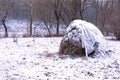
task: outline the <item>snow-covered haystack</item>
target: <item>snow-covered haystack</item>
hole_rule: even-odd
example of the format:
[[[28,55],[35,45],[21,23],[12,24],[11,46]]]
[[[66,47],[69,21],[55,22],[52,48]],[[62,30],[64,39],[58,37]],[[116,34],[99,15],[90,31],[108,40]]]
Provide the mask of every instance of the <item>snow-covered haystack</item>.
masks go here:
[[[68,27],[65,35],[62,40],[60,45],[59,54],[64,54],[75,55],[73,54],[77,55],[75,54],[85,55],[87,56],[91,54],[92,53],[98,53],[103,52],[101,53],[105,52],[106,46],[106,42],[104,37],[99,29],[91,23],[81,20],[76,20],[72,21]]]

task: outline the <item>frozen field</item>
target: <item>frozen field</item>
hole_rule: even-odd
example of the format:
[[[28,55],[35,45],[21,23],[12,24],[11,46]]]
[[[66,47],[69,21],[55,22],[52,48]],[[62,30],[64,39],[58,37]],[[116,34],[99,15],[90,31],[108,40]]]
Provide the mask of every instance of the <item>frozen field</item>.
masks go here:
[[[87,61],[83,58],[78,58],[74,59],[68,58],[62,59],[57,55],[58,49],[59,51],[59,46],[62,38],[59,38],[55,37],[53,38],[34,38],[36,39],[30,38],[19,38],[17,43],[13,42],[13,38],[1,38],[0,41],[0,80],[116,80],[114,79],[120,80],[120,41],[117,41],[107,40],[108,46],[109,49],[111,50],[110,55],[93,58],[89,57]]]

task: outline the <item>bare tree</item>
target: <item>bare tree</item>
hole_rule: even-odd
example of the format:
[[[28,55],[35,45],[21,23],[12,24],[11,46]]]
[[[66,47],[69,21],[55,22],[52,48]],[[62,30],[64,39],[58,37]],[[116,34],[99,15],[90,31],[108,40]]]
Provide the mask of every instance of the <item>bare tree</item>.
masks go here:
[[[29,32],[27,36],[31,37],[32,35],[33,37],[33,25],[32,27],[33,23],[33,16],[34,8],[35,4],[33,0],[19,0],[19,4],[20,2],[24,7],[23,12],[25,11],[26,13],[26,21],[28,17],[29,24],[28,27],[28,32]],[[24,14],[25,13],[23,13],[23,14]]]
[[[111,0],[112,2],[112,6],[109,19],[108,19],[110,24],[112,27],[113,32],[117,39],[120,40],[120,21],[119,23],[120,19],[120,0]]]
[[[33,17],[33,2],[32,1],[34,0],[30,0],[29,2],[30,12],[29,16],[30,20],[29,31],[30,29],[29,36],[32,36],[32,29]]]
[[[111,0],[95,0],[96,2],[95,8],[96,10],[96,24],[98,27],[99,25],[101,30],[104,34],[107,33],[107,28],[109,24],[108,19],[110,16],[111,9],[110,11],[111,7],[112,9],[112,4]]]
[[[59,27],[61,15],[62,5],[62,1],[64,0],[52,0],[51,3],[52,1],[51,5],[52,3],[53,11],[55,16],[56,22],[56,35],[59,35]]]
[[[61,17],[64,23],[68,26],[69,23],[73,20],[78,18],[78,0],[68,0],[70,1],[64,0],[63,5],[63,11],[62,9]]]
[[[82,19],[83,20],[85,15],[83,15],[87,12],[85,12],[88,8],[92,7],[94,3],[93,4],[93,0],[78,0],[78,9],[80,17],[80,19]]]
[[[45,25],[48,32],[48,36],[51,36],[51,32],[50,29],[52,26],[52,20],[53,16],[52,18],[53,14],[53,11],[50,3],[52,2],[49,0],[37,0],[36,4],[37,2],[36,8],[37,12],[36,10],[37,14],[35,15],[38,17],[41,22],[42,20]]]
[[[6,20],[12,8],[13,1],[12,3],[12,1],[8,2],[6,1],[8,0],[1,0],[0,3],[2,7],[2,8],[0,16],[1,22],[4,28],[5,32],[5,33],[4,37],[8,37],[8,29],[6,24]]]
[[[65,24],[68,25],[71,21],[75,19],[79,19],[84,20],[86,15],[86,10],[87,12],[88,8],[92,7],[93,3],[93,0],[67,0],[69,1],[65,0],[63,2],[63,9],[61,17]]]

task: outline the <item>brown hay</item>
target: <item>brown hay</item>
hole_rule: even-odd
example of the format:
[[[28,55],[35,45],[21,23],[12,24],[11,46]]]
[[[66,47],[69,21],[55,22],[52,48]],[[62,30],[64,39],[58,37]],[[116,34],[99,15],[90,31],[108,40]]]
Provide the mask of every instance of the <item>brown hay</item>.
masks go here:
[[[67,41],[63,39],[61,42],[59,50],[59,54],[62,55],[67,55],[80,56],[85,56],[85,49],[82,48],[82,46],[81,42],[73,40],[67,40]]]

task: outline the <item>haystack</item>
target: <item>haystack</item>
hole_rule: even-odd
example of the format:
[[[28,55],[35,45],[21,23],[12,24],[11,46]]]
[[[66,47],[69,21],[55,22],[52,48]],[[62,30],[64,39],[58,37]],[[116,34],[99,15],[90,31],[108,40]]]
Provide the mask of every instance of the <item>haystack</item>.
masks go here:
[[[91,23],[81,20],[75,20],[71,22],[66,31],[66,33],[63,38],[60,45],[59,52],[60,55],[78,55],[83,56],[83,55],[87,56],[96,52],[103,51],[105,51],[106,43],[105,39],[103,35],[99,29]]]

